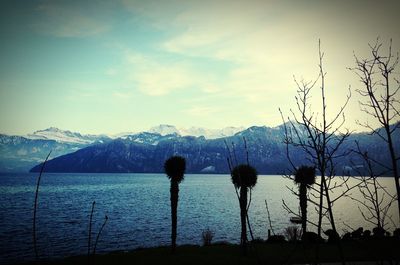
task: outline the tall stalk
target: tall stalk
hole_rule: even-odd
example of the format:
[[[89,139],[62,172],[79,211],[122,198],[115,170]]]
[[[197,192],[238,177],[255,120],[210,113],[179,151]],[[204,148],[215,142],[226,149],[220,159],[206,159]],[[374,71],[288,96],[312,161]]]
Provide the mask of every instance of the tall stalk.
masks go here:
[[[171,213],[171,251],[173,254],[176,250],[177,226],[177,210],[179,195],[179,183],[184,180],[184,175],[186,168],[186,162],[184,157],[178,156],[173,156],[165,161],[164,165],[164,169],[167,176],[170,180],[170,191]]]
[[[95,201],[93,201],[91,209],[91,212],[89,220],[89,224],[88,239],[88,260],[90,257],[91,242],[92,226],[92,221],[95,204]]]
[[[177,230],[177,211],[179,196],[179,186],[177,181],[171,180],[170,185],[170,191],[171,211],[171,220],[172,224],[171,229],[172,227],[171,234],[171,242],[172,252],[174,252],[176,248]]]
[[[47,156],[45,160],[42,165],[39,176],[37,182],[35,194],[34,206],[33,219],[33,243],[35,255],[36,259],[38,259],[37,241],[36,232],[36,222],[37,208],[38,200],[39,188],[42,174],[44,170],[45,165],[51,153],[51,151],[50,151]]]
[[[94,246],[93,253],[93,257],[96,253],[96,250],[98,242],[98,241],[103,230],[108,220],[108,216],[106,215],[105,214],[105,218],[103,223],[97,235],[96,240]]]

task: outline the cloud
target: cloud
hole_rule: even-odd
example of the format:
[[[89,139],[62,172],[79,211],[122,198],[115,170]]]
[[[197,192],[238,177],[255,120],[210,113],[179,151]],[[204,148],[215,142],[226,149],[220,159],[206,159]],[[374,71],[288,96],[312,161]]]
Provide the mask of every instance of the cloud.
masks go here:
[[[137,88],[143,93],[152,96],[162,96],[173,92],[179,90],[195,86],[196,78],[189,66],[182,62],[166,62],[160,59],[154,58],[137,53],[130,52],[127,59],[129,71],[128,70],[129,79],[136,83]]]
[[[151,61],[156,62],[154,66],[146,68],[138,67],[134,75],[142,92],[154,95],[164,95],[183,88],[195,87],[203,93],[198,96],[196,104],[203,104],[186,110],[193,115],[205,113],[217,102],[228,105],[232,101],[243,109],[258,109],[254,116],[260,117],[267,112],[273,124],[281,118],[276,114],[278,107],[288,110],[295,107],[294,98],[296,91],[293,74],[299,79],[312,80],[318,76],[318,39],[322,39],[322,48],[326,53],[324,60],[325,69],[328,73],[326,80],[329,111],[333,113],[338,102],[343,100],[349,84],[359,84],[346,68],[353,64],[353,49],[364,53],[368,48],[367,43],[374,40],[377,35],[395,37],[396,51],[400,42],[395,25],[400,22],[392,3],[380,4],[369,2],[368,6],[358,0],[350,4],[317,2],[311,4],[295,1],[280,2],[274,1],[210,1],[174,1],[167,4],[163,1],[124,1],[125,5],[135,14],[147,19],[156,30],[165,33],[153,45],[157,54],[177,57],[181,62],[167,63],[159,58],[153,58],[143,63],[152,65]],[[319,91],[317,85],[310,103],[318,112],[319,102]],[[197,68],[195,64],[201,61],[209,63],[210,67]],[[227,65],[221,69],[216,69],[215,65]],[[379,19],[375,17],[375,12],[379,12]],[[357,95],[353,101],[357,102]]]
[[[82,4],[71,1],[46,1],[38,5],[36,10],[41,18],[32,25],[38,31],[44,34],[51,35],[57,37],[84,37],[98,35],[108,31],[111,29],[111,24],[109,20],[104,17],[104,12],[100,11],[104,6],[99,1],[95,2],[91,2],[91,4]]]
[[[279,16],[285,11],[277,10],[275,4],[252,1],[245,5],[240,1],[211,1],[200,4],[194,1],[189,1],[190,5],[186,4],[180,6],[179,12],[172,11],[167,8],[163,14],[159,9],[146,7],[136,8],[136,11],[160,22],[156,27],[163,27],[169,34],[158,46],[160,52],[171,54],[184,59],[190,64],[199,60],[210,60],[211,69],[200,69],[192,68],[190,74],[184,73],[206,94],[213,94],[223,99],[234,98],[240,102],[257,103],[270,99],[272,95],[294,87],[292,76],[298,65],[305,65],[301,60],[306,56],[316,58],[315,45],[308,46],[308,44],[316,44],[315,38],[309,42],[297,41],[297,49],[290,48],[300,33],[293,33],[292,24],[285,28],[270,22],[274,20],[284,21],[284,17]],[[230,65],[221,72],[213,72],[213,66],[219,63]],[[186,72],[173,66],[169,69],[179,72]],[[138,3],[134,2],[130,7],[136,7]],[[298,56],[300,50],[302,57]],[[145,82],[141,82],[143,88]]]
[[[178,15],[173,16],[167,12],[163,17],[164,27],[168,32],[172,28],[175,32],[160,45],[161,49],[186,56],[210,58],[230,62],[242,71],[246,71],[249,67],[253,76],[260,79],[264,71],[268,77],[268,83],[273,85],[282,72],[290,73],[286,83],[292,83],[292,74],[314,77],[317,58],[318,39],[322,38],[323,48],[332,60],[334,65],[340,65],[342,70],[352,63],[352,53],[354,48],[363,45],[367,48],[367,42],[372,40],[379,34],[398,36],[397,31],[393,31],[393,26],[388,28],[381,25],[395,24],[400,20],[394,16],[379,20],[368,20],[369,15],[374,13],[375,8],[367,7],[360,2],[356,2],[350,6],[346,5],[323,4],[317,3],[310,5],[293,2],[258,1],[254,0],[245,3],[241,1],[209,1],[198,3],[190,2],[190,7],[182,7]],[[385,29],[381,34],[377,29]],[[254,68],[259,69],[258,73],[254,72]],[[338,14],[343,14],[339,21]],[[164,17],[170,15],[169,20]]]

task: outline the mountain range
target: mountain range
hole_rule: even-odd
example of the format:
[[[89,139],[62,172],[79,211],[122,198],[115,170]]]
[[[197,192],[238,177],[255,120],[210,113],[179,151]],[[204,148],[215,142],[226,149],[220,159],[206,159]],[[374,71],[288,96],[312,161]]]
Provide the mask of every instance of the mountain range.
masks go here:
[[[229,156],[234,164],[246,162],[248,152],[248,161],[262,174],[281,174],[288,171],[288,161],[286,157],[286,147],[283,143],[284,131],[284,125],[275,127],[254,126],[222,138],[208,139],[204,136],[182,136],[171,126],[162,126],[161,130],[144,132],[124,136],[114,139],[110,138],[98,140],[89,145],[70,153],[56,157],[46,163],[45,172],[70,172],[93,173],[108,172],[123,173],[127,172],[150,173],[163,172],[163,163],[169,156],[177,154],[185,157],[187,161],[187,173],[229,173],[227,160]],[[370,157],[384,163],[389,161],[389,154],[385,145],[378,136],[367,133],[357,133],[351,135],[342,146],[342,151],[355,149],[355,141],[359,142],[364,151],[368,152]],[[341,174],[343,169],[350,170],[352,166],[361,164],[360,159],[354,156],[340,157],[335,160],[337,173]],[[293,162],[298,165],[308,163],[305,155],[301,150],[295,149],[291,151]],[[400,138],[398,130],[394,137],[396,150],[400,150]],[[32,173],[40,170],[40,164],[32,168]],[[230,149],[230,155],[228,150],[227,145]]]
[[[164,124],[160,124],[160,125],[152,127],[148,130],[143,132],[159,134],[163,136],[170,134],[176,134],[182,136],[194,136],[198,137],[203,136],[207,139],[213,139],[231,136],[240,131],[241,131],[247,128],[243,127],[227,127],[220,129],[208,129],[200,127],[178,128],[172,125]],[[125,137],[131,135],[135,135],[141,132],[125,132],[114,135],[109,136],[112,138],[116,138]]]
[[[24,172],[28,171],[34,166],[43,161],[49,152],[52,151],[51,157],[57,157],[66,154],[71,153],[94,144],[106,143],[119,138],[140,143],[155,145],[164,135],[173,134],[179,136],[192,135],[200,137],[201,136],[210,139],[229,136],[244,129],[243,127],[227,127],[220,130],[208,129],[198,127],[184,128],[177,128],[171,125],[160,125],[151,128],[145,132],[133,133],[122,133],[114,135],[92,135],[73,132],[52,127],[43,130],[39,130],[23,136],[0,134],[0,172]]]
[[[53,140],[60,143],[77,144],[85,145],[87,144],[91,144],[97,141],[108,140],[111,138],[106,135],[83,135],[77,132],[72,132],[68,130],[61,130],[54,127],[47,128],[49,129],[35,131],[34,133],[26,135],[25,138],[33,140]]]

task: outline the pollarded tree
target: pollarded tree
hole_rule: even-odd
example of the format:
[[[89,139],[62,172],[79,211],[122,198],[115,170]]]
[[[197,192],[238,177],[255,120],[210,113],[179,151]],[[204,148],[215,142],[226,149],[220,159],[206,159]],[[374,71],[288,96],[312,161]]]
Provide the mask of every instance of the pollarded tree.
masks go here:
[[[302,219],[302,228],[303,234],[305,234],[307,230],[307,189],[311,188],[312,185],[315,184],[316,175],[315,174],[315,167],[305,166],[301,166],[296,170],[294,178],[294,182],[299,186],[299,195],[300,207]]]
[[[180,156],[173,156],[165,161],[164,168],[165,172],[170,180],[171,185],[170,188],[171,213],[171,244],[172,252],[175,252],[176,247],[177,229],[177,210],[179,195],[179,183],[184,180],[184,175],[186,167],[186,163],[184,158]]]
[[[247,214],[247,204],[248,206],[247,197],[248,189],[252,189],[256,185],[257,181],[257,172],[254,167],[247,165],[244,164],[236,166],[231,173],[232,183],[234,184],[235,188],[240,190],[239,201],[240,208],[241,226],[241,244],[244,254],[246,254],[247,250],[246,244],[247,242],[246,220]]]

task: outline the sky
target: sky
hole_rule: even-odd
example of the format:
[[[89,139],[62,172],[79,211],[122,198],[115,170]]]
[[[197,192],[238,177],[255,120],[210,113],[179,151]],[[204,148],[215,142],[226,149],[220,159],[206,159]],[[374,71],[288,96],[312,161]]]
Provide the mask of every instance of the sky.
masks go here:
[[[354,66],[354,55],[368,57],[369,43],[375,43],[378,36],[386,49],[391,38],[393,51],[400,51],[400,1],[255,1],[194,0],[178,1],[159,0],[133,1],[0,1],[0,132],[10,134],[25,134],[52,126],[82,133],[104,134],[143,130],[159,124],[170,124],[180,127],[203,127],[215,129],[230,126],[275,126],[282,123],[278,109],[281,108],[286,117],[295,106],[296,85],[294,79],[314,80],[318,74],[318,44],[320,39],[324,58],[328,115],[333,116],[345,99],[350,85],[352,97],[346,111],[346,126],[350,129],[359,130],[355,120],[375,122],[359,109],[359,97],[354,90],[363,86],[348,68]],[[312,111],[320,112],[319,91],[317,86],[311,99]]]

